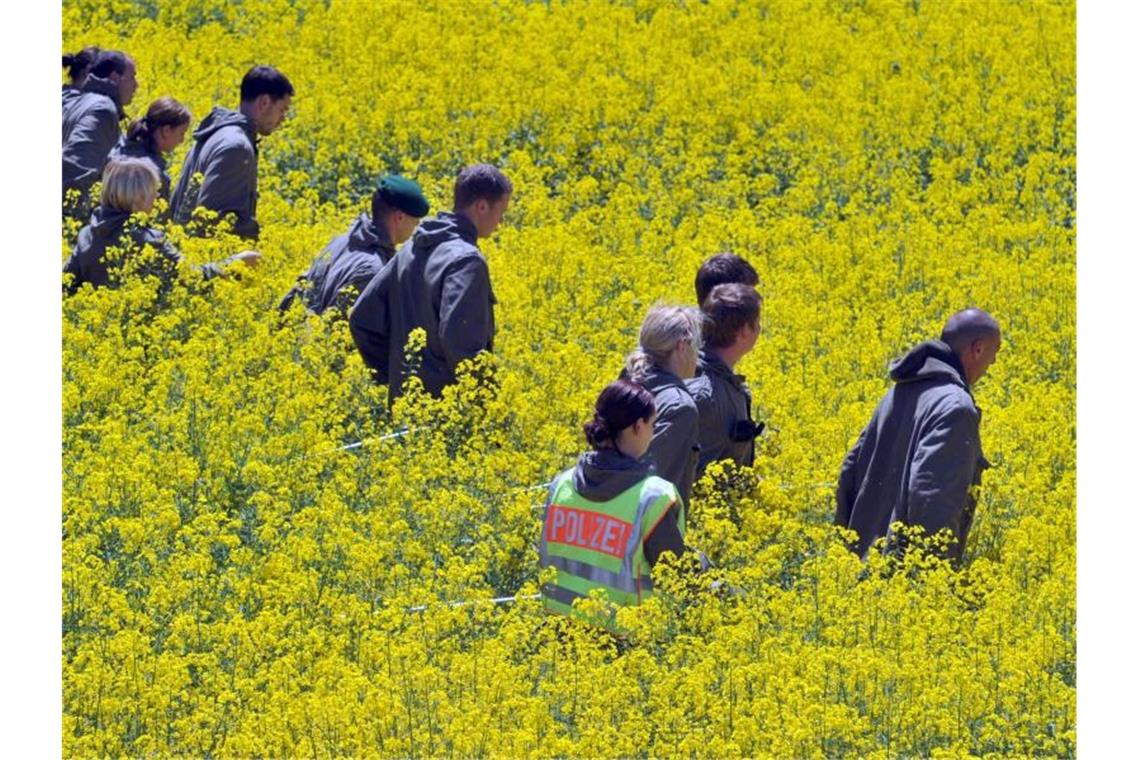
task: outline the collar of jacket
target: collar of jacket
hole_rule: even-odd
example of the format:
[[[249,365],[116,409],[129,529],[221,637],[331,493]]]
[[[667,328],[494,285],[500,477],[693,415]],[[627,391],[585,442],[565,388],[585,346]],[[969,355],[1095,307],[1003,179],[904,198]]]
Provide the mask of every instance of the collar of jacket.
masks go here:
[[[443,211],[439,213],[439,217],[451,220],[455,225],[457,233],[461,239],[473,246],[477,244],[478,236],[478,232],[473,222],[464,214]]]
[[[126,115],[119,101],[119,93],[118,86],[106,79],[94,76],[89,74],[81,87],[81,91],[101,95],[110,98],[115,105],[118,115],[120,119],[125,118]]]
[[[744,391],[746,387],[746,377],[740,374],[735,373],[719,355],[708,349],[702,349],[700,353],[701,364],[700,369],[710,374],[716,374]]]

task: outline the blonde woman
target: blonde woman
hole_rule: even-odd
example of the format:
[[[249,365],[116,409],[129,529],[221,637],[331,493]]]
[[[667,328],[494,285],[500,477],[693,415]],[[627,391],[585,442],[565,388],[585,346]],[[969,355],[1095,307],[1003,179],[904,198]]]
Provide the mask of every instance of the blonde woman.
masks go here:
[[[701,314],[695,307],[659,305],[651,309],[641,325],[638,348],[627,359],[624,375],[647,388],[654,396],[657,415],[647,457],[655,464],[657,474],[677,487],[684,504],[688,506],[698,460],[698,409],[684,381],[695,374],[701,342]]]
[[[119,266],[148,246],[155,250],[157,267],[145,267],[144,274],[157,274],[167,286],[171,283],[182,254],[167,241],[163,232],[131,220],[132,214],[152,211],[157,196],[160,180],[154,167],[147,159],[123,158],[109,163],[104,174],[100,206],[94,210],[89,224],[80,231],[76,245],[63,271],[74,276],[66,290],[71,295],[85,282],[97,287],[117,284]],[[243,251],[222,263],[241,261],[247,265],[256,265],[260,257],[257,251]],[[220,264],[212,263],[198,268],[207,279],[222,272]],[[121,256],[108,259],[107,252],[112,248],[121,250]]]

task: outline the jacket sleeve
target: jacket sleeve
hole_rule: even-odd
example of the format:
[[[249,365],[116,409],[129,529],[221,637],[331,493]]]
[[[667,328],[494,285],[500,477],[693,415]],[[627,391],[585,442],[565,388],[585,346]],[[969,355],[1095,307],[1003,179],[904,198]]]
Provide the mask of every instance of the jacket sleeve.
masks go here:
[[[651,567],[655,566],[661,554],[666,551],[672,552],[679,558],[687,550],[679,527],[677,517],[678,507],[675,502],[669,508],[660,521],[643,541],[644,555]]]
[[[921,525],[930,535],[947,527],[956,538],[959,534],[980,451],[979,434],[979,417],[975,410],[963,405],[957,405],[931,419],[921,436],[911,467],[908,488],[908,502],[909,520],[912,525]],[[948,550],[951,556],[959,555],[964,547],[956,546]]]
[[[698,442],[698,414],[694,407],[674,402],[665,402],[660,405],[653,435],[648,452],[655,462],[658,475],[676,486],[685,480],[686,471],[695,446]]]
[[[858,484],[856,478],[856,466],[866,440],[868,431],[874,422],[874,418],[860,433],[856,442],[844,459],[841,466],[836,494],[836,511],[834,521],[836,525],[845,527],[849,526],[854,503],[858,490]]]
[[[448,368],[454,372],[461,361],[471,358],[488,347],[492,337],[490,314],[491,295],[489,276],[485,260],[477,256],[471,256],[463,259],[446,273],[441,289],[439,332],[441,345]]]
[[[81,117],[72,131],[65,152],[65,182],[79,188],[86,193],[101,176],[109,154],[120,137],[118,122],[111,112],[102,110],[92,109]]]
[[[253,217],[253,198],[256,182],[256,156],[248,146],[242,143],[232,142],[221,146],[209,159],[203,171],[203,177],[197,204],[220,214],[234,213],[237,217],[234,223],[234,233],[247,239],[256,239],[259,234],[259,225]]]
[[[389,382],[388,363],[391,337],[388,316],[388,292],[396,260],[392,259],[369,283],[356,301],[349,315],[350,331],[366,365],[372,369],[377,380],[382,383]]]

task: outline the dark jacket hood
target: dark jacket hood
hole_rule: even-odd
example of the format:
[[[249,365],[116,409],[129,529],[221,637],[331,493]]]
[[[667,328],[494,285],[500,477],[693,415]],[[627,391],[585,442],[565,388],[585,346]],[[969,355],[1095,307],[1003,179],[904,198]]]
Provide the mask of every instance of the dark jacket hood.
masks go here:
[[[903,383],[939,379],[953,383],[968,389],[964,370],[958,357],[948,345],[939,340],[930,340],[919,344],[898,360],[892,363],[889,376],[897,383]]]
[[[682,391],[686,397],[691,396],[691,392],[680,377],[668,370],[654,364],[646,374],[633,379],[655,395],[666,388],[675,387]],[[628,373],[623,370],[622,377],[628,379]]]
[[[151,145],[143,141],[131,140],[124,136],[116,147],[117,151],[123,156],[135,158],[145,158],[150,159],[165,170],[167,164],[165,156],[160,152],[153,149]]]
[[[370,251],[387,250],[390,259],[394,247],[385,228],[381,226],[374,225],[370,215],[366,212],[361,214],[349,229],[349,250],[366,250]]]
[[[110,98],[115,105],[120,119],[125,118],[125,113],[122,106],[119,101],[119,90],[117,85],[107,79],[94,76],[89,74],[80,89],[82,92],[98,94]]]
[[[131,216],[131,212],[108,208],[104,206],[99,206],[93,211],[89,224],[91,233],[95,239],[109,239],[116,238],[120,233],[123,227]]]
[[[435,217],[423,220],[415,231],[413,239],[413,251],[417,254],[432,250],[440,244],[454,240],[461,240],[475,247],[478,238],[477,231],[473,223],[464,216],[447,212],[441,212]]]
[[[219,106],[215,106],[211,112],[203,119],[193,134],[195,141],[204,141],[222,128],[232,126],[238,126],[246,133],[252,143],[256,146],[256,131],[251,120],[239,111],[236,111]]]
[[[590,501],[599,502],[609,501],[655,472],[650,462],[634,459],[613,448],[607,448],[588,452],[581,455],[574,472],[574,487],[577,493]]]

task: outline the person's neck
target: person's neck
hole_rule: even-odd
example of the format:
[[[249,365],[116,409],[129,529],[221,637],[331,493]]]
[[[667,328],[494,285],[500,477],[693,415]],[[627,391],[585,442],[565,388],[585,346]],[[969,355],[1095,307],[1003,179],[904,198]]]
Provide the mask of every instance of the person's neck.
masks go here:
[[[730,370],[734,370],[736,365],[742,357],[742,354],[734,350],[732,346],[720,348],[710,347],[706,349],[708,353],[720,359]]]
[[[254,112],[254,107],[252,102],[241,102],[239,105],[238,111],[253,123],[257,123]]]

